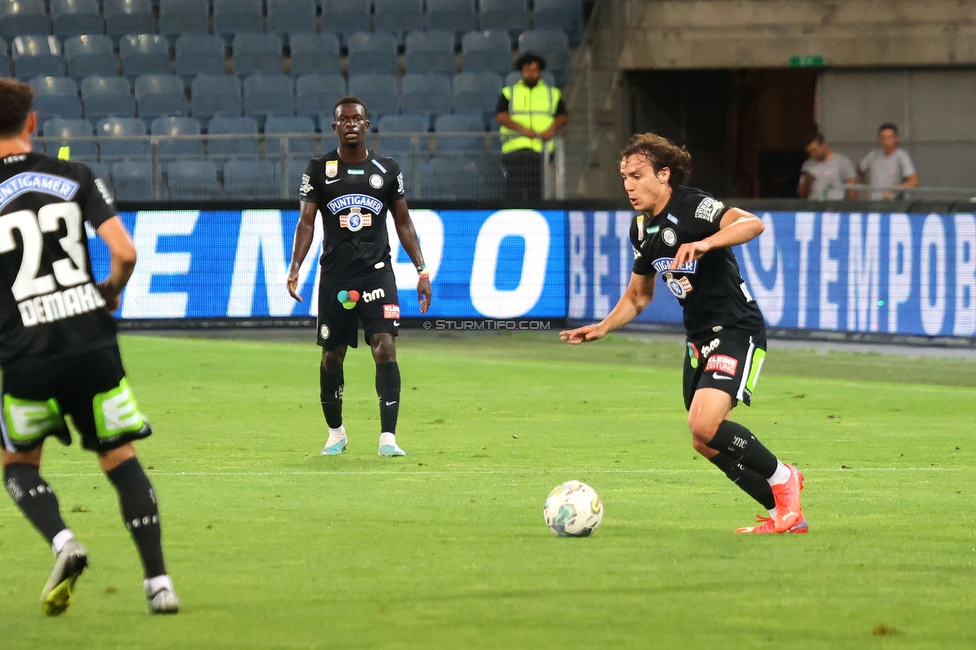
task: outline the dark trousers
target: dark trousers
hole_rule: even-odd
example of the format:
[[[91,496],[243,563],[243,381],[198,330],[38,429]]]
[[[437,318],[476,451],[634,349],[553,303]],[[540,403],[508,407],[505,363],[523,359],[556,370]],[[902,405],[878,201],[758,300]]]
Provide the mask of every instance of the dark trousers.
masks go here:
[[[542,198],[543,182],[543,153],[530,150],[520,150],[509,153],[502,154],[502,163],[505,171],[506,183],[506,198],[510,200],[538,200]]]

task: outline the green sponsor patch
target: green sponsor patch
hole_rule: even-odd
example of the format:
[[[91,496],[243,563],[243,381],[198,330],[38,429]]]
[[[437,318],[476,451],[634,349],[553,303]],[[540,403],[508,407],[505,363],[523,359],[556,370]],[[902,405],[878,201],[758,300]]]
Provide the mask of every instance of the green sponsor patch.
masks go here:
[[[24,442],[34,440],[52,431],[60,431],[65,427],[58,402],[53,398],[46,401],[36,401],[16,398],[5,394],[3,405],[3,415],[9,436],[13,441]]]
[[[124,377],[117,388],[97,395],[93,398],[93,413],[95,420],[97,436],[101,438],[114,437],[121,434],[140,430],[145,422],[128,387],[126,379]]]

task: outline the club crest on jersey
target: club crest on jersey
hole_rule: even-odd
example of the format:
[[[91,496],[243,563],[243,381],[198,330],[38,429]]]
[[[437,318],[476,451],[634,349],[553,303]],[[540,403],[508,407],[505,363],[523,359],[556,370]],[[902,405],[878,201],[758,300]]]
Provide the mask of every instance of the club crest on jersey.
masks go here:
[[[372,174],[369,178],[369,185],[375,189],[379,189],[383,187],[384,183],[382,176],[378,174]]]
[[[670,228],[665,228],[662,232],[661,236],[664,243],[669,246],[673,246],[677,240],[677,236],[674,230]]]
[[[325,175],[329,178],[335,178],[338,174],[338,160],[331,160],[326,162]]]
[[[351,208],[350,213],[339,215],[339,221],[340,227],[346,228],[352,232],[357,232],[363,228],[372,225],[372,214],[362,214],[362,208],[358,206]]]
[[[673,257],[663,257],[655,259],[652,263],[653,268],[659,273],[676,272],[692,274],[696,272],[697,266],[697,260],[692,260],[675,269],[671,269],[670,267],[674,259]]]
[[[348,194],[335,198],[326,205],[332,214],[336,215],[341,211],[347,210],[356,207],[377,215],[381,213],[383,206],[383,202],[376,198],[362,194]]]
[[[688,278],[683,276],[679,277],[675,277],[672,273],[668,272],[663,275],[663,280],[670,291],[679,299],[684,299],[693,288]]]

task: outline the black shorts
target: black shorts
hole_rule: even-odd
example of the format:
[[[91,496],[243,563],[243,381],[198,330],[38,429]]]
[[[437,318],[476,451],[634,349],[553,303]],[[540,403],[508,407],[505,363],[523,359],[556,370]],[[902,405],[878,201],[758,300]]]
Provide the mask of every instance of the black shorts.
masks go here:
[[[766,337],[764,328],[757,331],[725,330],[700,340],[688,340],[684,366],[683,387],[685,407],[689,410],[695,391],[701,388],[714,388],[727,393],[732,397],[734,407],[739,400],[749,405],[766,353]]]
[[[365,341],[368,345],[372,334],[383,333],[397,335],[400,315],[395,275],[392,269],[388,267],[357,278],[334,280],[325,276],[320,279],[319,306],[317,320],[317,344],[329,350],[342,345],[357,347],[358,322],[362,321]]]
[[[83,448],[97,452],[105,452],[152,434],[152,428],[141,414],[129,389],[117,344],[79,354],[45,361],[25,367],[5,369],[2,380],[2,416],[0,420],[4,447],[10,452],[27,452],[41,445],[46,437],[53,435],[66,445],[71,443],[71,435],[64,418],[69,415],[74,426],[81,435]]]

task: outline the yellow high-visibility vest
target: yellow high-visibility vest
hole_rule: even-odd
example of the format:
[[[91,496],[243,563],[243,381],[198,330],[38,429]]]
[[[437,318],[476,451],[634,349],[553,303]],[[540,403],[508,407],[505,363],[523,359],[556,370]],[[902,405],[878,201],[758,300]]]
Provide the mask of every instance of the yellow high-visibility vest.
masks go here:
[[[530,89],[521,79],[515,84],[502,89],[502,93],[509,103],[509,115],[514,122],[540,133],[550,129],[555,119],[555,113],[561,97],[561,91],[548,85],[540,79],[534,87]],[[544,142],[538,138],[529,138],[502,125],[500,132],[502,143],[502,154],[520,150],[531,150],[542,153]]]

